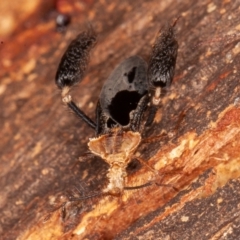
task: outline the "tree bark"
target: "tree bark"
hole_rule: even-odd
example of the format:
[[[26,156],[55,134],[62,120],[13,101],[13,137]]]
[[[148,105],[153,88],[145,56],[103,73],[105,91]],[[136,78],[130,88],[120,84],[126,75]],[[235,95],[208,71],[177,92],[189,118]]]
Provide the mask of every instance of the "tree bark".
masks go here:
[[[240,48],[239,1],[189,1],[143,1],[66,1],[62,6],[60,1],[55,1],[56,10],[50,8],[52,2],[45,8],[40,5],[31,11],[28,16],[0,46],[1,66],[0,100],[1,104],[0,121],[2,123],[0,149],[1,153],[0,204],[1,217],[0,232],[2,239],[182,239],[238,239],[240,235],[240,168],[240,157],[239,153],[240,141],[240,95],[239,72]],[[69,42],[80,32],[88,28],[90,23],[98,34],[98,44],[92,52],[89,66],[84,80],[72,90],[72,96],[93,120],[95,116],[95,108],[102,85],[116,65],[126,58],[136,54],[148,60],[155,37],[160,28],[174,21],[177,16],[181,16],[175,28],[179,47],[175,75],[172,85],[165,92],[153,124],[144,131],[144,139],[137,153],[154,171],[135,160],[128,167],[127,186],[137,186],[151,181],[151,186],[126,192],[120,197],[102,196],[74,202],[68,201],[68,197],[73,195],[77,197],[90,195],[102,189],[107,183],[106,175],[108,167],[101,159],[87,154],[87,142],[95,133],[66,109],[61,102],[61,96],[54,82],[56,70],[61,57]],[[58,10],[71,15],[71,23],[60,32],[56,31],[55,20]],[[65,202],[65,211],[61,210]]]

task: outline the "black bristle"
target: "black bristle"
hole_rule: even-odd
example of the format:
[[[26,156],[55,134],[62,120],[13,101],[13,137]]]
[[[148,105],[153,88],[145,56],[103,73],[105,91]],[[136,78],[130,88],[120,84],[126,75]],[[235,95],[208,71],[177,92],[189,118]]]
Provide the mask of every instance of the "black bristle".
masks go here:
[[[174,30],[175,22],[172,26],[168,26],[161,30],[155,41],[153,48],[151,57],[149,62],[148,73],[148,77],[149,85],[155,87],[163,87],[168,86],[171,84],[174,74],[175,67],[177,55],[178,45],[178,43],[175,37]]]
[[[61,89],[65,87],[71,87],[82,80],[88,63],[90,51],[95,44],[96,42],[96,35],[92,30],[90,31],[86,31],[81,33],[71,42],[63,56],[60,62],[56,75],[55,82],[57,86]]]

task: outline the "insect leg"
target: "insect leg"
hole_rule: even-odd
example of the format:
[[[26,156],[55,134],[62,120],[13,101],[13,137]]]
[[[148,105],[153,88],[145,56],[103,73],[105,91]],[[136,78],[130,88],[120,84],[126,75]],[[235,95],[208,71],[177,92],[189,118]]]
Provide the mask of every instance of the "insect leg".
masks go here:
[[[130,127],[132,131],[139,131],[142,117],[145,110],[147,106],[149,99],[148,94],[145,94],[141,99],[138,104],[136,109],[131,113],[130,122]]]
[[[91,128],[96,129],[96,123],[92,120],[77,106],[75,102],[72,101],[71,95],[66,95],[66,96],[62,98],[62,100],[75,114],[90,126]]]
[[[70,202],[79,201],[90,199],[96,197],[107,195],[106,193],[100,192],[96,192],[98,193],[94,193],[90,195],[79,197],[74,197],[70,196],[69,199]]]
[[[138,157],[136,157],[137,160],[145,166],[156,175],[158,175],[158,171],[153,168],[150,166],[149,166],[147,162],[142,159]]]
[[[151,103],[149,110],[149,112],[147,120],[145,124],[145,126],[150,126],[153,122],[158,109],[158,106],[156,105],[152,105]]]
[[[151,97],[151,103],[149,113],[150,113],[147,121],[146,126],[151,125],[153,121],[160,102],[160,97],[162,92],[162,88],[170,86],[173,78],[176,62],[177,57],[178,43],[175,37],[174,28],[179,18],[177,18],[171,26],[167,26],[160,30],[153,46],[148,68],[148,78],[149,90]]]
[[[162,187],[168,187],[172,188],[176,191],[179,191],[178,188],[175,187],[170,184],[163,184],[152,181],[150,181],[146,183],[141,185],[135,186],[124,187],[124,190],[135,190],[143,188],[154,185]]]
[[[161,88],[168,86],[171,84],[174,74],[177,56],[178,47],[178,43],[175,37],[174,28],[177,22],[178,17],[171,26],[167,26],[160,30],[158,35],[153,46],[152,51],[151,57],[149,62],[148,73],[148,77],[149,87],[154,89],[154,95],[152,99],[152,104],[157,105],[159,104],[161,92]]]
[[[92,29],[91,30],[80,33],[69,45],[61,60],[56,74],[55,81],[56,85],[62,90],[62,99],[65,104],[79,117],[83,120],[91,127],[95,129],[96,125],[74,102],[69,92],[70,88],[81,81],[82,81],[89,59],[90,50],[92,49],[96,42],[96,35]]]

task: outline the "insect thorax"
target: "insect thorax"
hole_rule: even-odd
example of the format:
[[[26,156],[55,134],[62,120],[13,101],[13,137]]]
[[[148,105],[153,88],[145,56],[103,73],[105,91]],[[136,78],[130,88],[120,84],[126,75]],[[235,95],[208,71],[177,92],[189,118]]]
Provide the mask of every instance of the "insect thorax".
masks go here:
[[[99,156],[106,162],[110,165],[109,171],[107,176],[109,180],[109,185],[102,191],[109,193],[113,195],[119,195],[123,191],[124,187],[124,179],[126,176],[126,168],[131,159],[132,156],[141,141],[141,136],[139,132],[128,131],[124,131],[119,128],[114,128],[110,133],[102,135],[96,138],[91,138],[88,144],[90,151],[96,155]]]

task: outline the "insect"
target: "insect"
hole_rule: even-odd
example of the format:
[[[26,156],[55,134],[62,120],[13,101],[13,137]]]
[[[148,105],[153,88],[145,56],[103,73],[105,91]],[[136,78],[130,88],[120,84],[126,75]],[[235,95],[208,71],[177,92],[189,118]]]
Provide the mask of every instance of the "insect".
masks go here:
[[[102,193],[117,196],[121,195],[124,190],[132,187],[125,187],[125,179],[127,176],[126,168],[131,160],[142,139],[141,132],[144,127],[145,122],[143,116],[147,109],[158,105],[160,98],[162,88],[170,85],[173,78],[177,55],[178,44],[174,32],[176,21],[171,25],[160,30],[153,47],[151,56],[148,65],[140,56],[131,56],[118,65],[106,81],[101,91],[96,109],[96,122],[90,119],[76,104],[73,100],[69,92],[72,86],[82,81],[89,59],[89,55],[96,42],[96,35],[93,30],[82,32],[72,41],[61,59],[56,75],[55,82],[62,92],[62,101],[79,117],[90,127],[95,130],[96,136],[90,139],[88,143],[89,150],[94,154],[102,158],[105,162],[109,164],[109,169],[107,174],[108,182],[107,186],[102,191]]]

